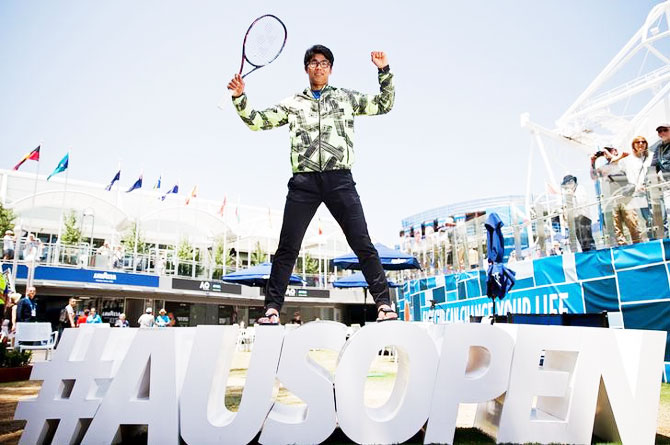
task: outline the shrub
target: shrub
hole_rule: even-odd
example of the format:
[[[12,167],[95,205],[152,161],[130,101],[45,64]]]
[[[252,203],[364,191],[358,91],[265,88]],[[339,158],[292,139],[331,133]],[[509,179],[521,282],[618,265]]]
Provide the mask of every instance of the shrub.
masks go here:
[[[7,368],[20,367],[28,365],[31,359],[32,355],[32,351],[20,351],[17,349],[8,349],[7,343],[3,341],[4,342],[0,342],[0,368]]]

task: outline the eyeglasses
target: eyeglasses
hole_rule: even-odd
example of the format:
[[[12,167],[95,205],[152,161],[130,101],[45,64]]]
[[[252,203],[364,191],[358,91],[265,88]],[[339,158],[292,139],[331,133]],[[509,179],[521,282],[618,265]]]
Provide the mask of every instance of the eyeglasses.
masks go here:
[[[662,128],[657,130],[658,133],[664,133],[670,131],[670,129],[666,128]]]
[[[645,141],[635,141],[634,144],[647,144],[647,142]]]
[[[319,61],[317,60],[313,60],[308,63],[308,66],[313,69],[314,69],[318,66],[325,69],[325,68],[329,68],[331,64],[328,60],[323,60]]]

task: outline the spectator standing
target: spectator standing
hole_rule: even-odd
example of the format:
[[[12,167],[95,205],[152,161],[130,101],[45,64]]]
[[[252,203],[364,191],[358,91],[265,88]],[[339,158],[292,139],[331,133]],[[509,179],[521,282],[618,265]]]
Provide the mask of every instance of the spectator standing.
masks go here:
[[[14,234],[12,230],[6,230],[3,239],[3,260],[11,260],[14,258],[15,248],[15,238]]]
[[[87,308],[86,307],[82,313],[81,313],[76,322],[77,326],[79,326],[85,324],[86,324],[88,316],[90,312],[91,311]]]
[[[96,266],[101,267],[105,267],[103,268],[109,269],[111,265],[111,261],[113,254],[108,241],[105,241],[102,246],[97,249]]]
[[[138,322],[140,326],[138,327],[143,328],[150,328],[154,327],[155,322],[152,313],[152,309],[153,308],[150,307],[146,308],[145,313],[139,317]]]
[[[36,294],[36,289],[33,285],[27,288],[26,296],[20,299],[17,306],[16,317],[16,322],[37,322],[37,305],[34,301]]]
[[[17,314],[17,304],[21,297],[20,293],[10,293],[8,297],[3,316],[2,328],[2,336],[3,338],[7,337],[11,340],[15,331],[16,320]]]
[[[76,328],[75,309],[77,301],[74,297],[69,299],[68,303],[61,311],[59,319],[58,339],[57,342],[59,343],[62,337],[63,332],[67,328]]]
[[[126,314],[125,313],[121,313],[119,316],[119,317],[115,323],[115,327],[118,327],[125,328],[129,327],[129,323],[126,318]]]
[[[29,261],[33,261],[38,259],[38,249],[39,245],[36,238],[34,234],[30,233],[28,236],[23,253],[24,257],[24,260]]]
[[[291,324],[293,324],[302,325],[303,321],[302,323],[301,315],[299,311],[295,311],[297,312],[294,312],[293,319],[291,320]]]
[[[157,327],[162,328],[170,326],[170,320],[168,316],[166,314],[166,310],[164,309],[160,309],[159,314],[155,319],[155,323]]]
[[[97,314],[96,308],[91,308],[88,316],[86,322],[88,324],[96,324],[103,323],[99,314]]]
[[[119,269],[123,267],[123,252],[122,247],[118,245],[114,247],[113,258],[113,266],[115,269]]]
[[[660,140],[654,144],[651,150],[653,154],[651,165],[659,175],[660,179],[664,182],[670,180],[670,123],[665,123],[658,126],[656,130]]]
[[[640,242],[637,213],[628,207],[633,195],[634,187],[629,181],[624,169],[622,160],[630,155],[626,152],[619,154],[617,149],[613,147],[605,147],[597,152],[591,157],[591,175],[592,179],[600,178],[603,184],[605,197],[609,200],[612,211],[615,239],[618,245],[627,245],[624,229],[624,223],[629,230],[633,244]],[[601,167],[595,168],[596,160],[601,156],[605,158],[605,162]]]
[[[651,165],[651,169],[656,172],[658,180],[663,183],[670,181],[670,123],[663,123],[656,128],[659,140],[650,147],[650,151],[653,153]],[[662,207],[663,215],[662,220],[664,221],[667,217],[667,208],[670,203],[670,190],[666,185],[662,188],[654,188],[652,193],[650,193],[652,203],[658,202],[660,198],[659,194],[662,193],[664,204]],[[663,236],[664,230],[661,230],[658,235]]]
[[[586,194],[582,186],[578,185],[577,178],[572,175],[566,175],[561,184],[564,201],[568,208],[573,208],[573,214],[575,226],[575,234],[580,245],[582,251],[589,251],[595,248],[595,242],[593,237],[592,228],[591,210],[588,206]]]
[[[649,204],[646,193],[646,186],[648,173],[652,164],[652,157],[649,152],[647,140],[643,136],[638,136],[633,139],[632,144],[633,156],[629,156],[626,160],[626,174],[630,182],[634,187],[633,196],[628,206],[631,210],[635,210],[639,209],[647,229],[651,228],[652,224]]]

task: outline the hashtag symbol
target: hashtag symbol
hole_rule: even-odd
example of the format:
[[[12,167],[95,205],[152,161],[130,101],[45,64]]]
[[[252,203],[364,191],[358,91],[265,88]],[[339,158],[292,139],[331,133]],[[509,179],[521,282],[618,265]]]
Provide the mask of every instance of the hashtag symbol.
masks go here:
[[[66,329],[51,362],[35,362],[31,375],[31,380],[44,380],[37,398],[20,401],[15,412],[15,419],[28,421],[18,444],[32,444],[43,443],[53,434],[53,444],[68,444],[80,441],[100,405],[104,391],[112,376],[112,361],[101,361],[101,357],[112,329],[104,328],[92,329]]]

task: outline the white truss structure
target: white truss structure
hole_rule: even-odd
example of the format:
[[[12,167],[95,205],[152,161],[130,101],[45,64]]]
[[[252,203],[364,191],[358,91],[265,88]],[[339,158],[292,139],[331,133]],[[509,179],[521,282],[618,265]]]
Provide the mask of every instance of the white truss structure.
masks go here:
[[[548,129],[531,121],[529,113],[521,114],[521,126],[531,132],[533,145],[537,145],[546,171],[545,179],[549,188],[560,190],[543,140],[548,139],[577,149],[585,155],[590,155],[604,145],[610,145],[630,151],[630,140],[639,135],[646,136],[651,144],[656,140],[656,127],[662,123],[670,123],[670,0],[668,0],[653,7],[644,23],[620,51],[555,123],[555,129]],[[531,193],[531,181],[534,149],[531,145],[528,162],[526,200],[526,211],[530,213]]]
[[[621,50],[556,122],[555,129],[547,129],[531,121],[528,113],[521,114],[521,126],[530,130],[540,150],[552,187],[557,185],[541,137],[547,137],[579,149],[590,155],[599,147],[609,144],[627,149],[632,138],[638,135],[656,136],[655,127],[661,123],[670,122],[670,0],[654,6],[643,24]]]
[[[522,115],[522,125],[535,134],[540,134],[559,140],[590,154],[598,147],[607,144],[628,148],[631,139],[639,134],[656,135],[654,130],[659,123],[670,121],[670,0],[654,7],[640,28],[621,50],[556,122],[556,128],[549,130],[531,122],[527,114]]]

